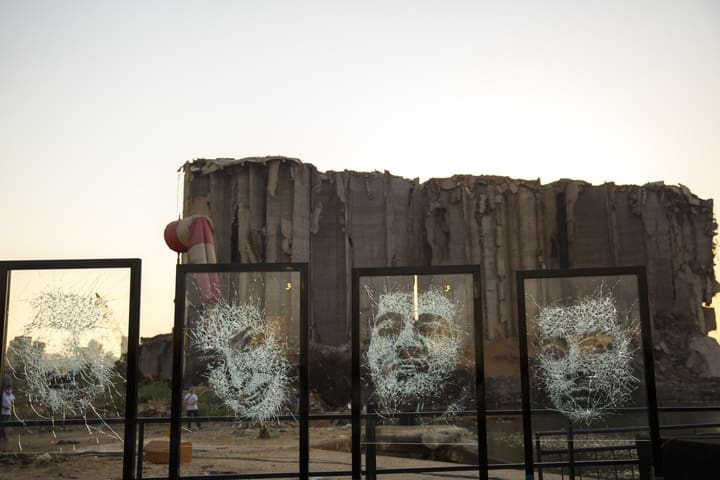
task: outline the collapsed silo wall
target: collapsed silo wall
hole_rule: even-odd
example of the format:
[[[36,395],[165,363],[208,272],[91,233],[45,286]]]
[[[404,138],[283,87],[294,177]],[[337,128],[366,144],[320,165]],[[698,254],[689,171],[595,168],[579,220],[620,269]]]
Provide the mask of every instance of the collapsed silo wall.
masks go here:
[[[502,177],[460,175],[423,182],[398,177],[386,172],[318,172],[314,166],[287,157],[197,160],[184,165],[185,183],[184,214],[206,214],[214,221],[219,262],[309,262],[311,274],[311,341],[336,347],[349,341],[350,329],[350,280],[352,267],[480,264],[483,268],[483,302],[486,340],[501,340],[517,336],[514,273],[520,269],[646,265],[653,318],[661,314],[673,318],[688,336],[703,336],[715,327],[714,311],[707,307],[718,288],[713,271],[713,239],[716,228],[712,212],[712,201],[699,199],[685,188],[656,183],[640,186],[607,184],[596,186],[577,180],[561,180],[550,184]]]
[[[714,310],[702,307],[711,303],[713,296],[718,290],[713,271],[713,239],[716,227],[713,217],[712,200],[701,200],[684,187],[653,183],[642,186],[617,186],[611,183],[595,186],[575,181],[563,181],[554,185],[559,188],[564,188],[567,201],[567,224],[570,267],[594,267],[636,265],[645,265],[647,269],[650,300],[653,311],[685,317],[689,334],[704,335],[715,328]]]

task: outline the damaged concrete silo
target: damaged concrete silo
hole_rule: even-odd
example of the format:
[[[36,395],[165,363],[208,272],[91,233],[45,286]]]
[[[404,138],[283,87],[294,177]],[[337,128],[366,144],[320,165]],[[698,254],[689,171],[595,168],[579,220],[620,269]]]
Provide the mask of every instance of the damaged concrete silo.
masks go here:
[[[486,376],[517,375],[516,346],[517,327],[514,273],[521,269],[596,267],[643,265],[647,267],[659,378],[671,378],[670,372],[685,369],[687,374],[720,375],[708,357],[714,354],[711,346],[700,345],[715,326],[714,311],[708,307],[719,288],[713,273],[713,239],[716,229],[710,200],[701,200],[685,188],[656,183],[640,186],[606,184],[595,186],[577,180],[560,180],[543,186],[539,181],[517,180],[504,177],[459,175],[423,182],[398,177],[386,172],[320,172],[312,165],[285,156],[237,159],[200,159],[185,164],[184,215],[207,215],[214,221],[218,261],[248,263],[271,262],[309,262],[311,275],[311,338],[317,352],[344,348],[350,336],[350,280],[352,267],[480,264],[483,268],[483,314],[487,354]]]

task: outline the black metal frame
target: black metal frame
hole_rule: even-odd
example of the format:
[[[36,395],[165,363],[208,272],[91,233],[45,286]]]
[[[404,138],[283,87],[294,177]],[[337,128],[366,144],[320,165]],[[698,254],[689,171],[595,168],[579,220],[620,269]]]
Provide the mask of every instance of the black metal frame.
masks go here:
[[[123,480],[132,480],[135,458],[135,443],[137,416],[137,375],[138,369],[141,270],[141,259],[87,259],[71,260],[17,260],[0,262],[0,366],[4,363],[7,325],[7,313],[10,289],[10,276],[12,271],[19,270],[57,270],[130,269],[128,343],[126,377],[125,417],[124,422],[123,471],[122,476]]]
[[[275,264],[179,264],[176,268],[175,312],[173,334],[173,354],[169,467],[169,479],[190,478],[180,476],[180,455],[182,404],[183,370],[185,347],[185,321],[186,279],[188,274],[201,273],[253,273],[296,272],[300,274],[300,368],[299,377],[300,392],[299,407],[300,427],[299,450],[299,471],[295,473],[267,474],[235,474],[219,475],[215,477],[226,479],[255,478],[280,478],[297,477],[307,480],[309,476],[309,401],[308,378],[308,344],[309,340],[308,325],[308,263],[277,263]]]
[[[551,279],[611,276],[634,276],[637,284],[643,359],[644,380],[646,388],[646,398],[653,466],[655,475],[659,477],[663,476],[657,396],[655,382],[650,313],[648,299],[648,287],[645,267],[639,266],[626,267],[520,271],[516,272],[520,354],[521,358],[521,380],[525,466],[526,478],[533,479],[534,468],[532,426],[532,413],[530,397],[530,376],[529,371],[525,287],[525,280],[534,279]]]
[[[352,480],[360,480],[362,473],[361,434],[361,421],[362,415],[360,351],[360,298],[359,285],[362,277],[448,275],[472,275],[473,287],[473,310],[475,350],[476,413],[478,441],[478,467],[473,467],[411,468],[385,469],[377,473],[398,474],[429,472],[441,472],[477,470],[480,480],[488,480],[486,405],[484,381],[484,354],[481,294],[481,267],[477,265],[460,265],[454,266],[363,268],[353,268],[352,273],[352,328],[351,332],[352,344],[352,398],[351,402],[352,430]],[[375,478],[376,471],[370,471],[373,465],[367,465],[366,478]],[[373,413],[369,411],[367,417],[373,417]]]

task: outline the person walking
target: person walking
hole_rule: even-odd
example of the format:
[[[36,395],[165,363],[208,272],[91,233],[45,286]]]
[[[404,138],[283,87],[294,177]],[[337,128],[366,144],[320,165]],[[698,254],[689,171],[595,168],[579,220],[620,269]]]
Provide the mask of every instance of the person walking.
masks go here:
[[[186,395],[185,394],[184,401],[185,408],[187,419],[187,427],[189,431],[191,428],[191,417],[197,417],[199,408],[198,403],[199,398],[195,391],[195,389],[191,387]],[[200,424],[196,419],[196,424],[198,429],[200,429]]]
[[[12,387],[8,386],[2,391],[2,403],[0,419],[3,422],[8,421],[11,417],[14,405],[15,397],[12,391]],[[5,425],[0,424],[0,440],[6,439]]]

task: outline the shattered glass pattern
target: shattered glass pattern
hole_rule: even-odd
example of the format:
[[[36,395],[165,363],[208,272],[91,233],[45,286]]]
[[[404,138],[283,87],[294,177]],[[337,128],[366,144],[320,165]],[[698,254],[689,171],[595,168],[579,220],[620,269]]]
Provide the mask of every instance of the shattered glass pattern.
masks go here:
[[[96,292],[78,293],[60,288],[44,289],[29,301],[31,312],[30,322],[24,326],[23,335],[26,341],[10,342],[8,347],[13,363],[9,365],[16,378],[22,378],[21,387],[35,413],[42,418],[62,418],[70,416],[86,418],[93,416],[100,418],[107,413],[118,415],[117,409],[108,413],[108,400],[114,407],[113,400],[121,396],[117,386],[126,380],[115,368],[120,356],[121,333],[106,299]],[[103,407],[97,406],[101,398]]]
[[[637,328],[632,322],[622,321],[613,295],[599,288],[591,295],[579,298],[570,304],[541,307],[536,319],[537,327],[536,359],[539,367],[537,379],[546,392],[553,409],[563,413],[573,422],[588,424],[606,416],[611,410],[628,404],[640,380],[633,375],[633,361],[636,348],[633,341]]]
[[[250,303],[230,303],[220,302],[202,307],[197,326],[192,334],[193,345],[209,359],[208,385],[224,403],[237,417],[252,420],[267,420],[278,416],[289,399],[291,380],[290,374],[291,366],[285,355],[285,348],[260,308]]]
[[[376,305],[376,313],[369,326],[369,344],[365,359],[379,402],[384,408],[392,410],[401,404],[422,400],[425,396],[438,394],[451,376],[460,356],[461,348],[461,333],[456,324],[457,306],[455,301],[445,296],[438,290],[429,290],[416,296],[412,292],[398,291],[380,295]],[[367,293],[372,299],[372,291]]]

